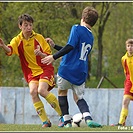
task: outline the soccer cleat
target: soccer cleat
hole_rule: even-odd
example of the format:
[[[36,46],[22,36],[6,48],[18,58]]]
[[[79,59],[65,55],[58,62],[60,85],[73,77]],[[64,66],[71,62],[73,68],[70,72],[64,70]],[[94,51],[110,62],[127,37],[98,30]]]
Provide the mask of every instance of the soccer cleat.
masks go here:
[[[72,127],[72,124],[71,123],[67,123],[67,124],[63,126],[66,128]]]
[[[64,116],[60,117],[58,127],[64,127],[64,121],[63,117]]]
[[[91,120],[87,120],[86,122],[88,127],[92,128],[103,127],[101,125]]]
[[[43,128],[47,127],[51,127],[51,122],[50,121],[47,121],[43,122],[42,128],[43,126]]]

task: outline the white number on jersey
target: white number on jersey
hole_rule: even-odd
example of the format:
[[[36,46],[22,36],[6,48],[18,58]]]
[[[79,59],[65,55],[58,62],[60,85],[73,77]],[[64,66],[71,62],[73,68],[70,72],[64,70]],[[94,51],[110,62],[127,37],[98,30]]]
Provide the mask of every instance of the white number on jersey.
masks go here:
[[[83,43],[82,44],[81,54],[79,59],[85,61],[86,61],[88,54],[88,48],[91,49],[91,45],[89,44],[85,45],[85,42]]]

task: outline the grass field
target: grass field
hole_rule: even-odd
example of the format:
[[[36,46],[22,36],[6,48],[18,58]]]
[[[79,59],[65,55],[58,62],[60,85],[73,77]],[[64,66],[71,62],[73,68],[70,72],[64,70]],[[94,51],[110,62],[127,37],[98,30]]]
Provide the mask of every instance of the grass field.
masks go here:
[[[59,128],[55,125],[51,126],[53,127],[47,128],[42,128],[41,125],[29,124],[0,124],[0,132],[15,132],[13,131],[18,132],[16,131],[23,132],[133,132],[133,126],[127,126],[123,127],[117,126],[104,126],[101,128],[94,128],[84,127],[80,127],[64,128]]]

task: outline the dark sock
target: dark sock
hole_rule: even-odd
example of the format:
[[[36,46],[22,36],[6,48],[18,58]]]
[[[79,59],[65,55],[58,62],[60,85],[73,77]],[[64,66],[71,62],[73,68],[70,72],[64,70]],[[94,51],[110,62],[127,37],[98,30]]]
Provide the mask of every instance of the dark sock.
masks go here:
[[[69,107],[68,103],[67,96],[58,96],[58,99],[61,110],[63,115],[69,115]],[[71,123],[71,120],[66,120],[68,121],[64,121],[65,126],[67,123]]]
[[[79,109],[82,114],[86,112],[89,112],[90,113],[89,107],[84,99],[79,99],[81,100],[78,100],[77,104]],[[85,119],[85,121],[89,119],[90,120],[92,120],[92,117],[90,116],[86,116]]]
[[[59,104],[63,115],[65,115],[69,114],[69,110],[68,112],[69,109],[68,100],[67,101],[67,96],[58,96]]]

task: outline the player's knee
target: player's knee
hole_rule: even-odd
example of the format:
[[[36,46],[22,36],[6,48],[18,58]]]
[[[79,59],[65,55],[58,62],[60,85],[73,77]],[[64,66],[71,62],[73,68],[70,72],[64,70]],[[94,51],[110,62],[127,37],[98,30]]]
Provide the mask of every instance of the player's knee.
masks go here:
[[[78,100],[84,99],[83,98],[83,94],[80,94],[76,95],[78,94],[73,94],[74,98],[74,100],[77,104]]]
[[[32,89],[31,91],[30,89],[30,94],[32,98],[33,99],[35,99],[39,96],[38,95],[37,89]]]
[[[67,90],[62,90],[58,89],[58,95],[61,96],[67,96]]]
[[[129,102],[130,104],[130,99],[128,98],[124,98],[123,103],[124,108],[128,108]]]
[[[38,88],[38,94],[40,94],[42,96],[46,96],[48,93],[47,89],[48,91],[47,87],[46,89],[44,88]]]

